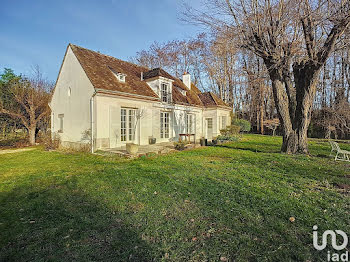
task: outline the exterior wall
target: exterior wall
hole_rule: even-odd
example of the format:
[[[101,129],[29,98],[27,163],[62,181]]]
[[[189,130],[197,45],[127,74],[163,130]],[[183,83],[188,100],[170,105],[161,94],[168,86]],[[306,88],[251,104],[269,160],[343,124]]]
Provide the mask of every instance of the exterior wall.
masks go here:
[[[221,118],[222,116],[226,116],[227,125],[230,125],[231,121],[230,114],[231,110],[230,109],[212,108],[207,108],[209,109],[204,109],[203,114],[203,126],[204,128],[203,133],[205,138],[210,139],[211,139],[220,135],[220,130],[222,129],[221,124]],[[207,131],[207,124],[206,119],[208,118],[212,118],[213,123],[212,121],[213,126],[212,131],[212,135],[209,135]]]
[[[96,148],[114,148],[124,146],[127,142],[131,142],[142,145],[149,144],[149,138],[152,137],[156,138],[156,143],[172,141],[177,141],[180,133],[186,133],[186,113],[190,113],[195,115],[196,124],[196,128],[195,132],[197,141],[202,135],[202,109],[200,108],[177,106],[157,102],[137,100],[138,99],[125,98],[102,94],[97,94],[95,97],[95,107],[96,115],[95,124],[96,130],[95,134]],[[123,108],[137,109],[137,112],[140,112],[140,117],[137,121],[135,132],[135,141],[121,141],[121,109]],[[169,138],[160,138],[160,113],[163,112],[169,112],[170,118]]]
[[[94,93],[94,89],[92,85],[70,47],[69,47],[65,56],[50,105],[51,109],[51,131],[58,134],[63,144],[72,143],[86,143],[90,142],[88,136],[84,135],[85,132],[91,129],[90,106],[90,99]],[[63,114],[63,132],[59,133],[58,132],[60,128],[60,120],[58,116]]]
[[[96,131],[94,137],[96,141],[96,148],[113,148],[122,146],[126,144],[126,142],[121,141],[121,109],[124,108],[137,109],[140,115],[139,119],[137,121],[135,132],[135,139],[133,142],[137,144],[148,144],[148,139],[152,134],[152,125],[153,105],[155,102],[113,96],[98,94],[95,97],[95,106],[96,116],[95,123]]]

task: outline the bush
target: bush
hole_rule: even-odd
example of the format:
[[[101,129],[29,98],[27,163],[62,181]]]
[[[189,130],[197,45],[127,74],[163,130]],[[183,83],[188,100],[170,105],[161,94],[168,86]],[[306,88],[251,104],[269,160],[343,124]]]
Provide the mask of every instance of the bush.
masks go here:
[[[231,125],[224,129],[220,130],[221,135],[226,136],[235,136],[239,135],[240,130],[240,126],[236,125]]]
[[[238,136],[228,135],[221,135],[217,137],[217,140],[220,141],[229,141],[233,142],[234,141],[238,141],[239,139],[239,137]]]
[[[220,130],[221,134],[217,138],[218,141],[238,141],[239,139],[241,127],[237,125],[230,125],[232,126],[228,126],[226,129]]]
[[[42,145],[43,145],[45,150],[50,151],[48,150],[53,150],[58,149],[59,145],[60,145],[60,141],[59,137],[54,134],[51,137],[51,132],[45,132],[41,133],[39,140]]]
[[[240,131],[245,132],[249,132],[251,129],[251,123],[248,121],[243,119],[239,119],[235,118],[237,119],[233,119],[232,124],[240,127]]]
[[[189,144],[185,141],[180,141],[178,142],[174,142],[174,148],[177,150],[181,151],[185,149],[186,144]]]
[[[28,146],[28,139],[26,138],[11,138],[7,139],[0,139],[0,148],[19,148],[23,147]]]

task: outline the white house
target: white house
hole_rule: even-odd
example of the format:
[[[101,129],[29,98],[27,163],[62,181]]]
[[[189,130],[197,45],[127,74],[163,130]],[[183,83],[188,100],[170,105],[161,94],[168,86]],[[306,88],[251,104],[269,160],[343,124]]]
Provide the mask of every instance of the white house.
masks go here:
[[[51,118],[51,129],[53,133],[58,134],[63,145],[71,145],[92,142],[94,149],[105,148],[117,148],[131,142],[142,145],[150,143],[149,138],[155,138],[157,143],[161,142],[178,140],[180,134],[193,134],[197,140],[202,137],[210,139],[220,134],[220,130],[230,124],[230,108],[224,102],[211,92],[202,93],[191,81],[190,74],[184,74],[182,80],[175,78],[162,69],[158,68],[152,70],[74,45],[69,43],[59,73],[50,105],[52,111]]]

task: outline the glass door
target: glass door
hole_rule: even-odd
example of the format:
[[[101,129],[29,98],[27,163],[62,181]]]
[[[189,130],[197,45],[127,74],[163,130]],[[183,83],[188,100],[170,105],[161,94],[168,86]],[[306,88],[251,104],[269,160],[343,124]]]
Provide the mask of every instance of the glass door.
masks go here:
[[[122,108],[121,111],[121,141],[124,142],[131,142],[135,140],[136,124],[136,109],[132,109]]]

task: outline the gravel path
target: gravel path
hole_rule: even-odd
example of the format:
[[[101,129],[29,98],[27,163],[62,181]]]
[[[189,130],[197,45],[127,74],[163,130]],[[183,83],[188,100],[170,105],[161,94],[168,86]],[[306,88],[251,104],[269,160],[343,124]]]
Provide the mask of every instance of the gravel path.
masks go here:
[[[33,148],[22,148],[18,149],[10,149],[0,150],[0,155],[2,154],[15,153],[27,151],[31,151],[35,149]]]

